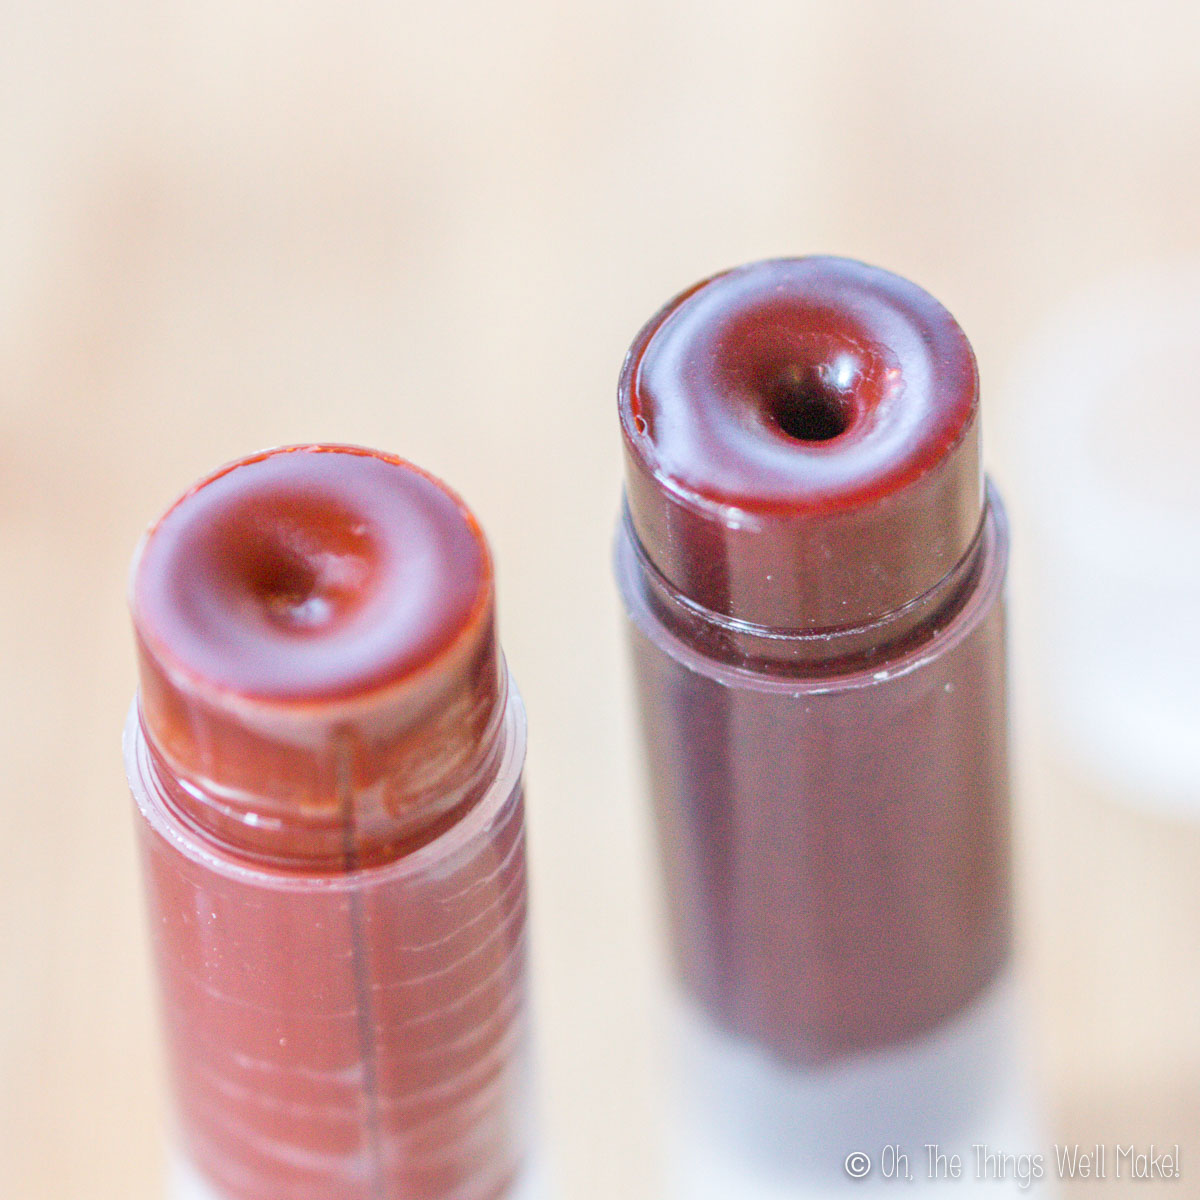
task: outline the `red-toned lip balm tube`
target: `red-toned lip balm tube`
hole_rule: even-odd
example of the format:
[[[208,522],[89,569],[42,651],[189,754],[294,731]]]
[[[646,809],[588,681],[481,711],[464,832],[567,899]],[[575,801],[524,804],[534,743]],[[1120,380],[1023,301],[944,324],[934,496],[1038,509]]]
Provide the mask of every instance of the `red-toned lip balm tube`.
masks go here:
[[[353,447],[305,446],[260,453],[221,469],[185,494],[147,533],[134,564],[131,595],[141,686],[125,732],[125,759],[136,807],[181,1148],[176,1195],[221,1200],[499,1200],[533,1190],[525,1001],[526,890],[521,778],[526,718],[497,646],[492,559],[481,530],[461,501],[440,482],[400,459]]]
[[[1002,507],[981,474],[977,371],[970,345],[949,312],[916,285],[851,260],[816,257],[755,263],[711,278],[670,301],[638,334],[620,375],[619,406],[627,469],[626,510],[617,545],[617,574],[630,620],[634,664],[679,983],[680,1078],[675,1189],[690,1197],[821,1195],[844,1187],[928,1177],[927,1143],[963,1156],[962,1181],[975,1178],[974,1143],[1016,1154],[1042,1148],[1028,1146],[1006,971],[1010,952],[1010,868],[1003,594],[1008,538]]]

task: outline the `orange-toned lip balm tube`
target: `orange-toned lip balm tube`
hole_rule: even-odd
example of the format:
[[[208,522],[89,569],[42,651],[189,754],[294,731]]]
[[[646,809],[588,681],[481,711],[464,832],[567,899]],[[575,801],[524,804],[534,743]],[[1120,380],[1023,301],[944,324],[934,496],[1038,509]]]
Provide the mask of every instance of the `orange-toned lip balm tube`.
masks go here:
[[[297,446],[253,455],[216,472],[182,496],[148,532],[135,560],[130,591],[141,682],[125,733],[125,760],[136,808],[179,1138],[177,1196],[241,1200],[494,1200],[531,1194],[535,1186],[530,1123],[525,971],[526,897],[522,784],[526,717],[497,645],[493,563],[479,524],[450,489],[406,461],[350,446]]]
[[[967,1152],[974,1141],[1021,1153],[1025,1106],[1011,1070],[1015,1063],[1007,972],[1010,953],[1010,867],[1003,590],[1009,537],[1002,506],[981,472],[978,379],[971,346],[950,313],[915,284],[848,259],[817,257],[760,262],[716,275],[676,297],[640,331],[626,359],[618,392],[628,485],[616,569],[626,607],[677,970],[680,1079],[678,1174],[687,1197],[813,1195],[860,1184],[851,1153],[870,1155],[878,1182],[881,1147],[904,1145],[919,1180],[927,1142]]]

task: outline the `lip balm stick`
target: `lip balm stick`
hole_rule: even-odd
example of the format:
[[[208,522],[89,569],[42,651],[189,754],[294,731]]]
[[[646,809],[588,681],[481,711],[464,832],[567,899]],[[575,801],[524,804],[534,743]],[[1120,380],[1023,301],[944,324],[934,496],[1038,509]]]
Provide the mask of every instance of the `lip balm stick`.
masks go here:
[[[526,896],[521,778],[526,718],[496,643],[493,565],[482,531],[459,499],[439,482],[401,459],[351,447],[306,446],[266,452],[224,467],[185,494],[148,532],[133,567],[131,602],[139,655],[140,688],[125,732],[125,757],[136,809],[179,1136],[177,1196],[238,1200],[491,1200],[526,1195],[532,1185],[525,1001]]]
[[[1030,1142],[1008,976],[1011,913],[1003,588],[1009,539],[1002,506],[981,472],[977,370],[969,343],[949,313],[923,290],[896,276],[846,259],[812,258],[755,263],[708,279],[670,302],[637,335],[620,378],[619,405],[627,472],[626,506],[617,546],[617,573],[629,619],[646,757],[658,828],[678,986],[679,1094],[675,1156],[677,1191],[688,1197],[807,1196],[936,1175],[924,1145],[961,1155],[960,1189],[976,1177],[975,1143],[1015,1155],[1046,1150]]]

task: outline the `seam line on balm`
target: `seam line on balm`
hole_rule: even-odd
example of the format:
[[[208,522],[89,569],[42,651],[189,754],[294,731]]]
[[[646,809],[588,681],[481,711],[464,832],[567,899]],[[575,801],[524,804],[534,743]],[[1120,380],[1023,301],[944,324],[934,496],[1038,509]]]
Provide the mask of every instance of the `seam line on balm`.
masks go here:
[[[275,870],[292,859],[243,846],[202,821],[173,793],[172,784],[200,803],[203,810],[221,816],[233,827],[254,830],[281,827],[281,821],[254,813],[247,817],[243,809],[254,803],[255,797],[221,788],[208,778],[190,778],[157,743],[141,714],[140,701],[134,699],[137,716],[162,798],[177,818],[194,833],[243,858],[248,863]],[[480,739],[481,750],[472,769],[458,785],[458,798],[428,830],[397,839],[377,855],[366,857],[356,852],[352,857],[354,871],[367,870],[410,855],[439,838],[456,820],[456,814],[468,812],[499,771],[507,750],[504,740],[504,726],[512,682],[502,658],[499,699]],[[348,772],[344,784],[335,762],[335,788],[346,788],[337,792],[341,844],[329,863],[316,859],[304,860],[307,868],[332,877],[341,872],[348,861],[346,838],[358,838],[353,819],[353,791]],[[354,742],[347,742],[348,754]]]
[[[385,1200],[385,1183],[382,1158],[382,1131],[378,1100],[378,1062],[372,1027],[370,986],[366,961],[366,925],[362,892],[355,890],[348,893],[348,913],[351,929],[351,954],[356,1007],[356,1019],[362,1055],[362,1093],[371,1186],[378,1200]],[[351,742],[340,729],[336,734],[336,783],[343,822],[345,870],[352,873],[358,868],[356,814],[350,775]]]
[[[135,757],[142,777],[170,819],[161,823],[162,833],[181,854],[206,868],[247,881],[256,881],[283,890],[307,887],[308,875],[299,876],[299,882],[274,859],[248,854],[224,841],[188,816],[173,802],[148,739],[136,696],[127,715],[122,744],[127,757]],[[400,874],[413,879],[434,868],[447,851],[446,840],[483,835],[497,819],[493,808],[473,803],[463,809],[457,821],[438,831],[431,839],[399,852],[396,858],[366,863],[353,873],[312,871],[321,876],[322,886],[332,891],[352,891],[366,875],[378,878]],[[515,711],[517,724],[515,734],[510,730],[511,718],[505,715],[497,741],[495,779],[519,777],[515,764],[523,761],[526,748],[524,701],[504,667],[504,714]]]

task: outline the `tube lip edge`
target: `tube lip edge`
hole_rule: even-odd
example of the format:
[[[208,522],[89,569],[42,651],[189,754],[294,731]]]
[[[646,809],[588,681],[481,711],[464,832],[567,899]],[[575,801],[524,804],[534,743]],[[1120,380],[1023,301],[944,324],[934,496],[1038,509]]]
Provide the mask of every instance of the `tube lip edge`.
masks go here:
[[[670,655],[690,670],[742,688],[808,694],[867,686],[910,673],[962,640],[1004,595],[1010,547],[1008,516],[995,484],[987,480],[984,512],[978,536],[951,576],[900,614],[900,629],[888,619],[829,633],[802,630],[786,631],[751,627],[694,605],[676,588],[666,603],[687,610],[698,623],[686,627],[663,617],[663,607],[650,598],[654,590],[663,595],[673,587],[649,559],[624,508],[614,542],[614,575],[629,618],[643,632],[663,642]],[[856,655],[821,655],[818,649],[849,635],[852,645],[872,630],[888,630],[892,636],[860,646]],[[756,656],[743,647],[766,641],[783,649],[777,656]],[[696,625],[709,620],[718,636],[697,644]],[[942,608],[927,610],[920,601],[944,599]],[[916,615],[917,625],[903,626],[904,615]],[[818,651],[810,655],[794,653],[808,645]],[[648,580],[647,567],[657,576]]]
[[[486,828],[515,789],[521,788],[527,745],[527,719],[524,702],[511,676],[506,671],[506,700],[497,731],[493,770],[450,810],[451,819],[411,840],[394,844],[390,855],[349,864],[312,857],[258,853],[224,837],[186,811],[168,794],[166,783],[153,761],[153,751],[140,716],[137,694],[132,699],[123,729],[122,748],[126,774],[136,807],[152,828],[189,858],[223,874],[269,880],[272,887],[308,887],[317,882],[326,888],[355,887],[363,875],[421,874]]]

